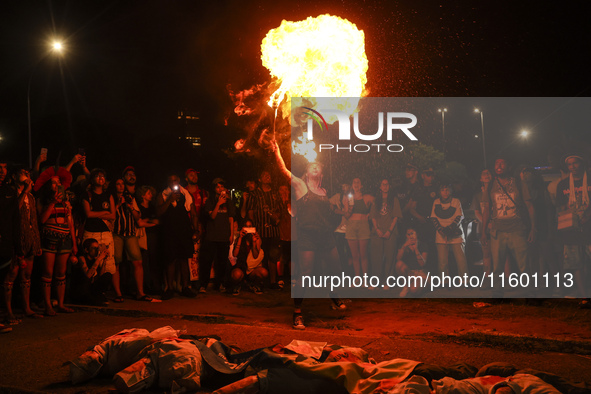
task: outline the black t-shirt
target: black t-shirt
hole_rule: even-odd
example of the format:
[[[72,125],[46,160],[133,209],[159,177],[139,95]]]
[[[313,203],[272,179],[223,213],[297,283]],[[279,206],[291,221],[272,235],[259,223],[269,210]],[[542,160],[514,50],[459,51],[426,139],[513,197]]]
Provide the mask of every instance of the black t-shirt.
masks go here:
[[[104,192],[100,194],[97,194],[91,191],[83,195],[83,199],[89,202],[91,211],[96,212],[100,212],[104,211],[111,212],[110,201],[110,196],[108,193]],[[85,226],[85,231],[94,232],[101,232],[110,231],[108,226],[104,223],[103,219],[97,218],[87,218]]]
[[[154,206],[150,204],[147,208],[140,204],[138,204],[138,206],[140,210],[140,217],[143,219],[153,219],[157,218],[156,210]],[[146,233],[156,233],[157,230],[155,226],[151,227],[147,227],[146,229]]]
[[[426,267],[422,267],[417,258],[416,253],[407,247],[404,251],[402,258],[402,261],[407,265],[408,269],[413,270],[422,270]],[[417,249],[421,255],[427,251],[425,244],[419,243]]]
[[[207,200],[204,208],[209,217],[209,218],[206,224],[206,240],[212,242],[229,242],[230,236],[232,230],[230,226],[229,219],[235,217],[235,207],[232,201],[230,200],[220,206],[214,220],[209,215],[215,208],[216,204],[217,204],[216,197]]]
[[[403,211],[412,196],[415,195],[420,186],[419,182],[412,183],[405,181],[401,187],[397,188],[395,192],[400,204],[401,209],[402,209],[405,220],[409,219],[410,215],[409,211]]]
[[[430,186],[422,186],[416,189],[414,195],[411,196],[412,199],[417,202],[416,210],[421,216],[425,217],[429,217],[432,211],[433,203],[437,197],[437,186],[432,185]]]

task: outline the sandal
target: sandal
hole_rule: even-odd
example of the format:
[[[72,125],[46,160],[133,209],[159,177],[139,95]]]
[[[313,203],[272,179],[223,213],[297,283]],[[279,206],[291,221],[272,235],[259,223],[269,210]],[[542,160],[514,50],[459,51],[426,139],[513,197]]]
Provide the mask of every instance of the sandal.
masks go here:
[[[123,303],[124,301],[124,300],[122,296],[118,296],[113,299],[113,302],[118,303]]]
[[[145,295],[137,299],[137,301],[151,302],[153,301],[152,297],[148,296],[149,295]]]
[[[67,307],[63,306],[65,307],[60,307],[56,308],[56,311],[60,313],[72,313],[76,312],[71,308]]]
[[[0,324],[0,333],[7,333],[12,331],[12,327],[8,326],[9,325]]]
[[[34,312],[30,314],[25,314],[26,319],[27,318],[34,319],[41,319],[45,317],[41,314]]]
[[[4,325],[9,325],[9,326],[21,324],[19,323],[23,322],[19,319],[18,319],[13,315],[11,316],[7,316],[5,320],[3,322]]]

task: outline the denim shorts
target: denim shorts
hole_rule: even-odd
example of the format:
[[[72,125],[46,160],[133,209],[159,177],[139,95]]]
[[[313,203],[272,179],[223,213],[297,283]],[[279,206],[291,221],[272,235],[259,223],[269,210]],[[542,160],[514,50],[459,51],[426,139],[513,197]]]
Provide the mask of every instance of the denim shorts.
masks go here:
[[[114,234],[113,237],[115,249],[115,260],[118,265],[123,261],[123,251],[125,250],[128,261],[142,261],[141,251],[139,244],[139,240],[137,236],[130,236],[122,237],[118,235]]]
[[[349,240],[366,240],[370,239],[370,231],[369,222],[366,218],[362,220],[351,220],[347,221],[346,234],[345,238]]]
[[[43,228],[41,234],[41,248],[43,252],[58,254],[71,253],[73,246],[73,242],[68,224],[55,224],[46,224]]]

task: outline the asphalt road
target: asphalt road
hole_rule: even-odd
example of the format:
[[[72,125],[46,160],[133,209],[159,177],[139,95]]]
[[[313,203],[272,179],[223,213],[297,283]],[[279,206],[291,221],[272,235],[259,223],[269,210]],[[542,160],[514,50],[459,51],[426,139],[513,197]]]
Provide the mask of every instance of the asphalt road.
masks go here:
[[[77,387],[68,383],[68,368],[65,364],[105,338],[127,328],[144,328],[150,330],[167,325],[198,335],[217,335],[226,343],[247,350],[278,344],[286,345],[294,339],[326,342],[364,348],[377,362],[394,358],[404,358],[445,366],[464,361],[479,368],[491,362],[504,361],[521,368],[531,368],[557,374],[572,380],[591,382],[591,311],[578,309],[574,300],[551,300],[540,306],[529,306],[518,300],[513,303],[480,308],[475,307],[471,300],[353,300],[345,312],[331,310],[329,300],[306,300],[304,304],[307,329],[299,332],[291,328],[291,306],[288,292],[269,292],[259,296],[244,291],[239,297],[211,292],[195,299],[177,298],[161,303],[146,303],[128,299],[122,304],[113,304],[105,308],[78,307],[75,314],[61,314],[56,317],[24,321],[13,328],[13,332],[0,336],[0,392],[15,392],[28,390],[61,393],[99,393],[113,390],[109,379],[100,379]]]

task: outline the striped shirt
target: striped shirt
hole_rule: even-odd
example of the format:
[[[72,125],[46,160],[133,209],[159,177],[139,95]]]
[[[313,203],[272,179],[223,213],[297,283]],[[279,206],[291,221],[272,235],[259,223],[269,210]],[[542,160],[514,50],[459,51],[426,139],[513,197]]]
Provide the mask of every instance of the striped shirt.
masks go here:
[[[273,190],[266,192],[259,188],[252,193],[248,201],[247,211],[253,211],[253,218],[255,227],[262,238],[279,238],[279,229],[274,220],[272,219],[270,213],[278,217],[280,213],[280,198]]]
[[[131,211],[128,209],[126,204],[121,204],[116,211],[116,216],[113,233],[122,237],[135,236],[136,234],[136,223]],[[139,207],[138,207],[135,199],[133,199],[131,205],[132,209],[139,212]]]

